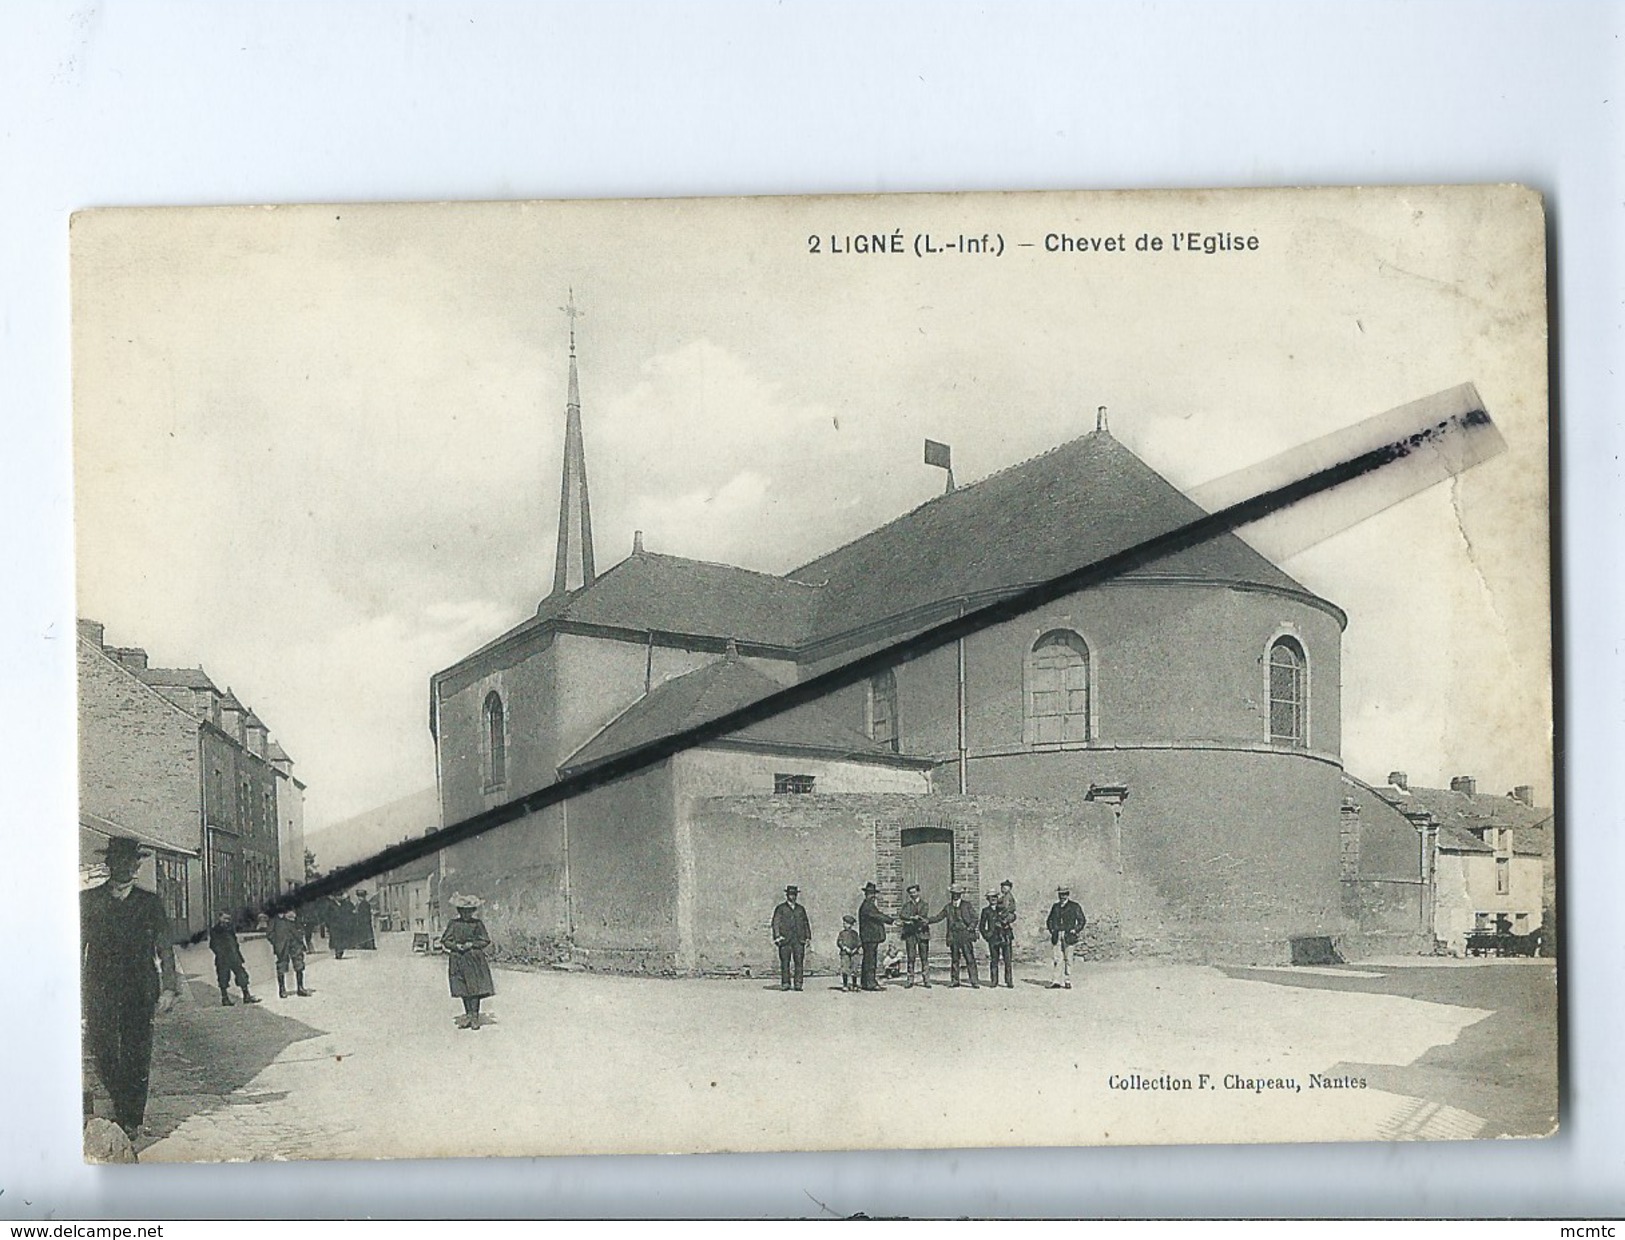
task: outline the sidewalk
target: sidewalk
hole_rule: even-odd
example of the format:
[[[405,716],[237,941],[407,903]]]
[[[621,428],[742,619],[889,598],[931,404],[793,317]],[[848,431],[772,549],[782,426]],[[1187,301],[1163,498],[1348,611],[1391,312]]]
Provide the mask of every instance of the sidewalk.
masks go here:
[[[176,1126],[141,1155],[147,1161],[922,1147],[1334,1140],[1472,1136],[1486,1129],[1484,1118],[1447,1102],[1406,1093],[1409,1066],[1491,1015],[1488,1009],[1343,987],[1336,977],[1314,987],[1190,966],[1081,966],[1072,991],[1047,990],[1047,971],[1029,968],[1013,990],[890,989],[883,995],[843,994],[833,979],[811,978],[804,993],[785,993],[763,979],[674,981],[497,969],[496,1024],[478,1031],[457,1030],[442,957],[413,956],[406,935],[381,935],[378,953],[314,954],[307,977],[316,996],[277,1002],[272,975],[249,963],[272,997],[254,1013],[220,1009],[220,1017],[264,1016],[311,1027],[231,1094]],[[1311,1089],[1309,1073],[1331,1073],[1339,1065],[1381,1065],[1390,1075],[1366,1088]],[[1207,1089],[1167,1090],[1116,1088],[1122,1078],[1195,1080],[1210,1076]],[[1298,1092],[1224,1089],[1226,1078],[1295,1078]],[[198,1029],[228,1040],[249,1026],[213,1018]],[[1363,965],[1346,986],[1380,987]],[[226,1057],[244,1069],[255,1061],[245,1052]]]

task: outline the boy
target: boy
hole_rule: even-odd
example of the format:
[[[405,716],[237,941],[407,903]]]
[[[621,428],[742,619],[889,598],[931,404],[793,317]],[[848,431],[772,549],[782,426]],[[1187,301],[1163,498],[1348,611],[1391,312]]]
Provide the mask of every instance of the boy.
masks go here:
[[[836,945],[840,955],[843,992],[859,990],[859,977],[862,946],[860,936],[856,928],[856,915],[848,914],[843,916],[843,928],[838,935]]]
[[[228,992],[228,986],[233,977],[239,986],[244,1004],[257,1004],[261,1001],[249,991],[250,980],[230,912],[222,911],[209,932],[208,941],[215,963],[216,974],[222,1006],[233,1006],[234,1002]]]
[[[272,921],[269,931],[269,938],[274,952],[279,998],[287,998],[286,976],[291,967],[295,975],[297,996],[307,997],[314,993],[306,988],[304,976],[306,947],[304,927],[300,923],[294,910],[289,910],[280,914]]]

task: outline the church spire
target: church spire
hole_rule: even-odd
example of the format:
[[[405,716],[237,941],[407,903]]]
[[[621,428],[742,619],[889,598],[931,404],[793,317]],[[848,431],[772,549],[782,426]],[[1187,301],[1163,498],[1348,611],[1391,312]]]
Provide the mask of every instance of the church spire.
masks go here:
[[[565,440],[556,554],[552,595],[557,596],[592,584],[595,578],[589,498],[584,453],[576,354],[575,321],[582,312],[575,306],[572,287],[566,306],[560,308],[569,320],[569,360]]]

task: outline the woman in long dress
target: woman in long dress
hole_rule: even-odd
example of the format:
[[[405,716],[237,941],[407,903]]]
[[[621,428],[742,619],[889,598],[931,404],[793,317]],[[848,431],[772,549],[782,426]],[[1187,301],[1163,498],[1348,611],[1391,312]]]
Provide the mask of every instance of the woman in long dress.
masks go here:
[[[351,939],[350,945],[359,950],[376,950],[373,920],[373,911],[365,890],[358,890],[352,916]]]
[[[476,912],[483,902],[479,897],[458,895],[452,901],[458,917],[449,923],[442,936],[442,943],[448,953],[448,972],[451,996],[462,999],[465,1014],[456,1018],[457,1027],[478,1030],[482,1022],[480,1007],[482,999],[494,995],[494,984],[486,953],[491,944],[490,936]]]

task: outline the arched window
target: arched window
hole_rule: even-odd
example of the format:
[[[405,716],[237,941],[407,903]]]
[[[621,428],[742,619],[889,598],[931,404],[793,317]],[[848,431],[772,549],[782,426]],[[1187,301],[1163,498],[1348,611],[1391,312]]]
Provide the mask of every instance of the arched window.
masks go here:
[[[484,715],[486,748],[486,787],[496,787],[506,783],[506,731],[504,707],[500,696],[494,689],[484,698]]]
[[[1279,746],[1306,747],[1308,743],[1307,728],[1308,673],[1306,656],[1302,647],[1294,638],[1282,636],[1274,641],[1269,651],[1269,726],[1271,743]]]
[[[1029,742],[1035,744],[1081,743],[1091,740],[1090,710],[1091,674],[1089,647],[1078,634],[1069,630],[1055,630],[1041,636],[1034,644],[1029,658],[1027,704],[1027,731]]]
[[[898,751],[900,743],[897,708],[897,689],[894,671],[886,669],[871,679],[869,689],[869,734],[874,741],[887,747],[894,751]]]

